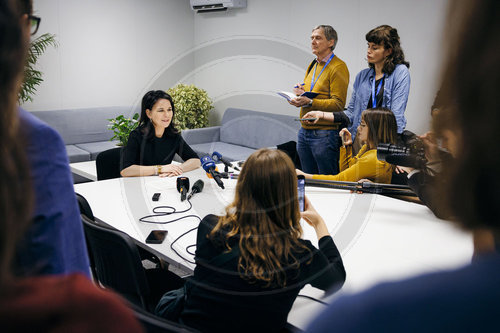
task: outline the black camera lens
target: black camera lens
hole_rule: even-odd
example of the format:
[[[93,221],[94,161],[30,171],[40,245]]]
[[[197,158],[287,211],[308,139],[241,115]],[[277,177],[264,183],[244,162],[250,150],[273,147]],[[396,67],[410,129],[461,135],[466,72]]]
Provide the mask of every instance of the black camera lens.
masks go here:
[[[380,143],[377,147],[377,156],[378,160],[385,161],[388,155],[398,155],[403,154],[401,155],[406,155],[410,154],[410,149],[408,148],[386,143]]]

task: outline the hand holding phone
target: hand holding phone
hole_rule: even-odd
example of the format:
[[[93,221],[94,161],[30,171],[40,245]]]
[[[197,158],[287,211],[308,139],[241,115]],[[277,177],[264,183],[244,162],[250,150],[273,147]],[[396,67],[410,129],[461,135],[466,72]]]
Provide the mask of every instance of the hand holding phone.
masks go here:
[[[295,118],[295,121],[300,121],[313,122],[319,118]]]
[[[352,145],[352,136],[350,132],[345,128],[339,132],[339,136],[341,137],[342,143],[343,146]]]
[[[163,230],[154,230],[150,232],[150,233],[147,237],[145,242],[148,244],[161,244],[164,240],[168,232],[169,231]]]

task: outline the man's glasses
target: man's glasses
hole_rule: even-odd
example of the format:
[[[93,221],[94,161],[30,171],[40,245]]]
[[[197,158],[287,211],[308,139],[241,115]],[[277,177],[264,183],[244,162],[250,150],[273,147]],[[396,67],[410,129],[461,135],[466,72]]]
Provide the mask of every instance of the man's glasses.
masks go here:
[[[41,18],[36,16],[30,15],[29,14],[28,18],[30,22],[30,29],[31,35],[34,35],[38,31],[41,20]]]

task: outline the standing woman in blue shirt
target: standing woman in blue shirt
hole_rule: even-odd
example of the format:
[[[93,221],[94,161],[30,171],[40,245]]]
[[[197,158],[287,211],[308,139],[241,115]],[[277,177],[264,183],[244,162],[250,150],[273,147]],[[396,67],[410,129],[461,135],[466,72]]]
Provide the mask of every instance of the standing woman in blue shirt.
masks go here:
[[[371,108],[382,107],[388,108],[394,113],[397,123],[397,132],[400,133],[404,130],[406,123],[406,119],[404,113],[406,108],[410,87],[410,83],[409,62],[405,61],[404,54],[400,44],[400,39],[397,30],[387,25],[382,25],[373,29],[365,35],[368,43],[367,58],[369,68],[365,69],[358,73],[355,79],[351,100],[345,113],[349,118],[351,123],[348,129],[354,138],[361,119],[361,114],[363,110]]]

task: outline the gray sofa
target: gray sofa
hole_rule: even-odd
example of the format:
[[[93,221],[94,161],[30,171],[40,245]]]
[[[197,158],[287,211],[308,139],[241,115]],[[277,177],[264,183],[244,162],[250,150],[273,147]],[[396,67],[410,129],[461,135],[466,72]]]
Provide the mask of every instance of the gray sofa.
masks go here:
[[[222,118],[221,125],[217,126],[198,129],[183,130],[182,135],[185,140],[193,149],[200,156],[217,151],[225,158],[229,160],[244,160],[257,149],[267,147],[274,147],[280,144],[291,141],[297,141],[297,134],[300,127],[300,122],[293,120],[299,116],[291,116],[253,111],[244,109],[228,108],[225,112]]]
[[[131,107],[104,107],[102,108],[69,109],[32,112],[32,114],[48,124],[60,133],[66,145],[66,148],[70,163],[94,160],[99,153],[108,149],[116,147],[117,141],[109,141],[113,135],[112,131],[108,129],[109,119],[122,114],[127,117],[134,115]]]

